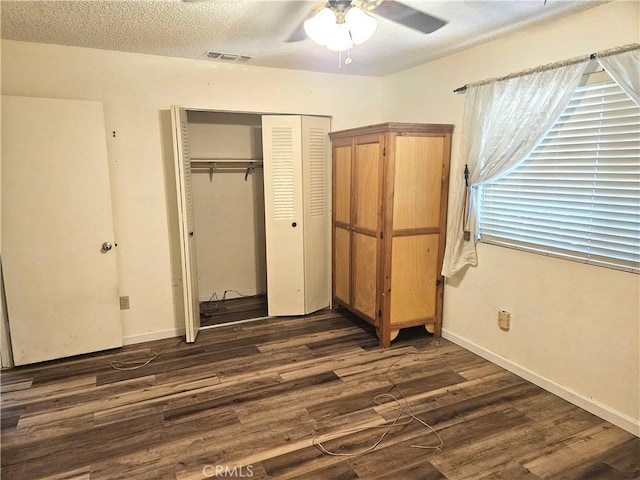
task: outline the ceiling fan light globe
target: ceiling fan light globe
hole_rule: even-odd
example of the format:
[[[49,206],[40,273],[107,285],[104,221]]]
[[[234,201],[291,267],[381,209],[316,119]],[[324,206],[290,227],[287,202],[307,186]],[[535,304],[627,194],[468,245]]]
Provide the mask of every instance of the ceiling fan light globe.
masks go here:
[[[345,23],[349,28],[353,42],[353,43],[358,45],[364,43],[373,35],[377,28],[377,20],[358,7],[351,7],[347,12],[345,16]]]
[[[341,24],[335,24],[334,28],[333,28],[326,44],[326,46],[329,50],[336,51],[345,51],[353,47],[353,41],[348,26],[345,22]]]
[[[325,7],[319,11],[312,17],[305,21],[303,25],[305,32],[312,41],[322,46],[326,46],[328,41],[330,41],[336,21],[335,13],[329,8]]]

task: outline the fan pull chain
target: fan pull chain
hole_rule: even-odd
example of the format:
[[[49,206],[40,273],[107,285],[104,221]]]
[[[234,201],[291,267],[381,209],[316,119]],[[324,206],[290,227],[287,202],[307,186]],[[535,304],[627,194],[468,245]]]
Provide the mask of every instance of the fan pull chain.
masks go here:
[[[344,62],[346,65],[350,65],[352,62],[353,61],[351,57],[350,56],[350,49],[347,49],[347,57],[346,57]],[[342,51],[338,51],[339,55],[338,67],[341,68],[342,68]]]
[[[350,65],[352,62],[352,58],[350,56],[350,49],[347,49],[347,58],[346,58],[344,63],[347,65]]]

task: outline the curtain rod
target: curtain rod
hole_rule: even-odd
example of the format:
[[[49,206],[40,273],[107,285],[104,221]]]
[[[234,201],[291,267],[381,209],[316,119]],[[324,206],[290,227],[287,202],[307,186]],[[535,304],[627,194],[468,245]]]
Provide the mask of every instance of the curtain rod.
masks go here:
[[[539,72],[546,71],[583,62],[589,60],[594,60],[599,57],[601,58],[638,49],[640,49],[640,44],[635,43],[598,52],[586,55],[533,68],[517,72],[512,73],[502,77],[497,77],[484,80],[464,85],[453,90],[453,93],[465,93],[469,87],[474,87],[528,75]]]

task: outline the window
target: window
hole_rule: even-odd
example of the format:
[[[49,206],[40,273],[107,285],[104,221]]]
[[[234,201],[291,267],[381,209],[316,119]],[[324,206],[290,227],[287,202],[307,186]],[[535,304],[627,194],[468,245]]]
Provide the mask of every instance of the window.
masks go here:
[[[640,109],[610,77],[603,72],[595,83],[592,75],[588,84],[578,87],[566,109],[547,135],[522,164],[497,181],[482,187],[480,191],[479,225],[481,241],[608,267],[640,273]]]

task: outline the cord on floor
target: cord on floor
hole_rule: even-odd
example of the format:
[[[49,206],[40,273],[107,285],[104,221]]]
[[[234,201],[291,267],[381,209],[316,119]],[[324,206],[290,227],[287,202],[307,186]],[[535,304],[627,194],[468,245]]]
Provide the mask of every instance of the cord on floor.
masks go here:
[[[388,425],[373,426],[368,428],[383,428],[384,430],[378,439],[370,446],[360,451],[351,453],[341,453],[328,450],[314,435],[313,444],[327,455],[351,457],[363,455],[376,449],[383,441],[386,436],[395,428],[400,427],[404,427],[415,421],[416,421],[432,432],[437,438],[439,442],[438,446],[415,445],[410,446],[414,448],[434,450],[433,457],[435,462],[435,454],[444,447],[444,443],[437,431],[424,421],[416,416],[410,403],[401,391],[397,383],[392,380],[389,374],[392,368],[414,352],[408,352],[402,357],[391,364],[386,372],[387,379],[393,385],[389,392],[381,394],[374,397],[373,401],[378,405],[384,405],[398,412],[396,418]],[[367,429],[352,429],[350,430],[342,431],[341,435],[359,432]],[[385,397],[390,398],[395,402],[395,406],[390,405],[381,401]],[[393,389],[397,391],[400,398],[390,393]],[[401,421],[404,416],[409,417],[406,421]]]
[[[178,343],[159,352],[151,351],[151,357],[142,359],[123,360],[119,360],[111,361],[110,364],[111,367],[116,370],[126,371],[135,370],[143,367],[147,365],[157,358],[161,355],[171,350],[178,348],[178,346],[184,342],[185,338],[183,336]]]

